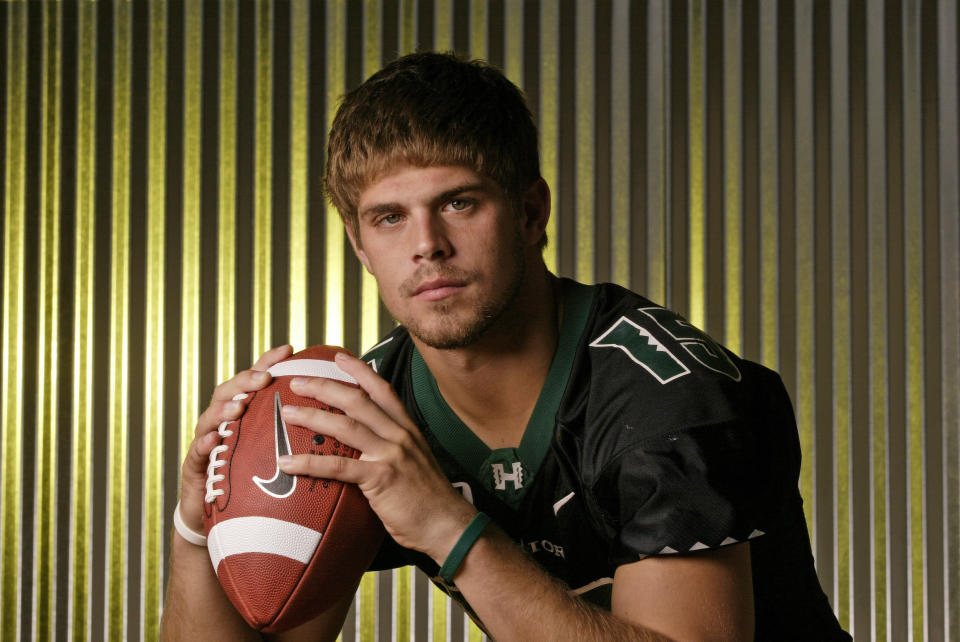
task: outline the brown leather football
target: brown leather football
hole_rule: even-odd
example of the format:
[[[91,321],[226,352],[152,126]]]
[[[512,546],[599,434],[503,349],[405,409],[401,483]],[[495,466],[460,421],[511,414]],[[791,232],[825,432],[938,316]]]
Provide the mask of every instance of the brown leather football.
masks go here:
[[[332,358],[343,348],[314,345],[269,368],[274,380],[265,388],[254,393],[240,419],[220,425],[221,440],[210,455],[204,508],[209,554],[220,583],[237,610],[253,628],[267,632],[282,632],[317,616],[351,591],[371,562],[383,538],[383,526],[356,485],[286,474],[278,469],[277,460],[280,455],[306,453],[359,458],[360,452],[335,440],[283,420],[279,411],[284,404],[318,407],[331,412],[341,411],[290,392],[289,381],[297,376],[324,377],[356,385],[355,381],[337,367]]]

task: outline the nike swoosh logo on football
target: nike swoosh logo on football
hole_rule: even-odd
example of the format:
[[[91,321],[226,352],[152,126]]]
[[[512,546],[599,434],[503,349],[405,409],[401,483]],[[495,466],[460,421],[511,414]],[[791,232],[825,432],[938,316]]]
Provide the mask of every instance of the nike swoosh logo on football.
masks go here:
[[[263,492],[276,498],[284,498],[292,494],[296,486],[296,477],[281,471],[277,463],[276,472],[271,479],[265,480],[257,476],[252,477],[254,481]],[[282,456],[291,454],[286,425],[281,416],[281,403],[278,391],[275,395],[275,455],[277,460]]]

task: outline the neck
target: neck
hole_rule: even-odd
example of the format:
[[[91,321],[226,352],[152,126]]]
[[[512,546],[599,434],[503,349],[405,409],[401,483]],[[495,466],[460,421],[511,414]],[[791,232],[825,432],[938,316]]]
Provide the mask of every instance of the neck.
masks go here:
[[[442,350],[431,348],[414,339],[446,402],[473,432],[491,448],[514,447],[518,446],[547,376],[558,341],[559,280],[543,268],[526,279],[515,302],[494,325],[476,343],[462,349]]]

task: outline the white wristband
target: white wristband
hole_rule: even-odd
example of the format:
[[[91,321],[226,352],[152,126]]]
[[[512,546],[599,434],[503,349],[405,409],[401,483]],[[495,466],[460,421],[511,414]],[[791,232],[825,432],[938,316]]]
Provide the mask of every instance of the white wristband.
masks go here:
[[[206,536],[191,529],[182,520],[180,510],[180,504],[179,500],[173,515],[173,524],[178,533],[187,541],[192,544],[203,547],[207,547],[207,540]]]

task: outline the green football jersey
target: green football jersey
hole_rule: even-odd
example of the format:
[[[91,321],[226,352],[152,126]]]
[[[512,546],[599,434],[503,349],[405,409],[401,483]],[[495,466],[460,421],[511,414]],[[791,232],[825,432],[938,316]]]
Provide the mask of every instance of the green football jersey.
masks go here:
[[[362,358],[392,385],[425,436],[450,482],[477,508],[486,513],[544,569],[584,599],[608,609],[616,567],[652,556],[681,555],[748,541],[751,547],[757,639],[850,639],[840,628],[816,575],[798,487],[800,448],[792,407],[778,375],[760,365],[738,358],[674,313],[614,284],[586,286],[563,278],[562,320],[556,353],[519,447],[490,450],[450,409],[405,328],[397,328]],[[447,586],[437,578],[438,565],[425,555],[403,549],[388,539],[372,568],[389,568],[414,563],[470,612],[455,586]]]

